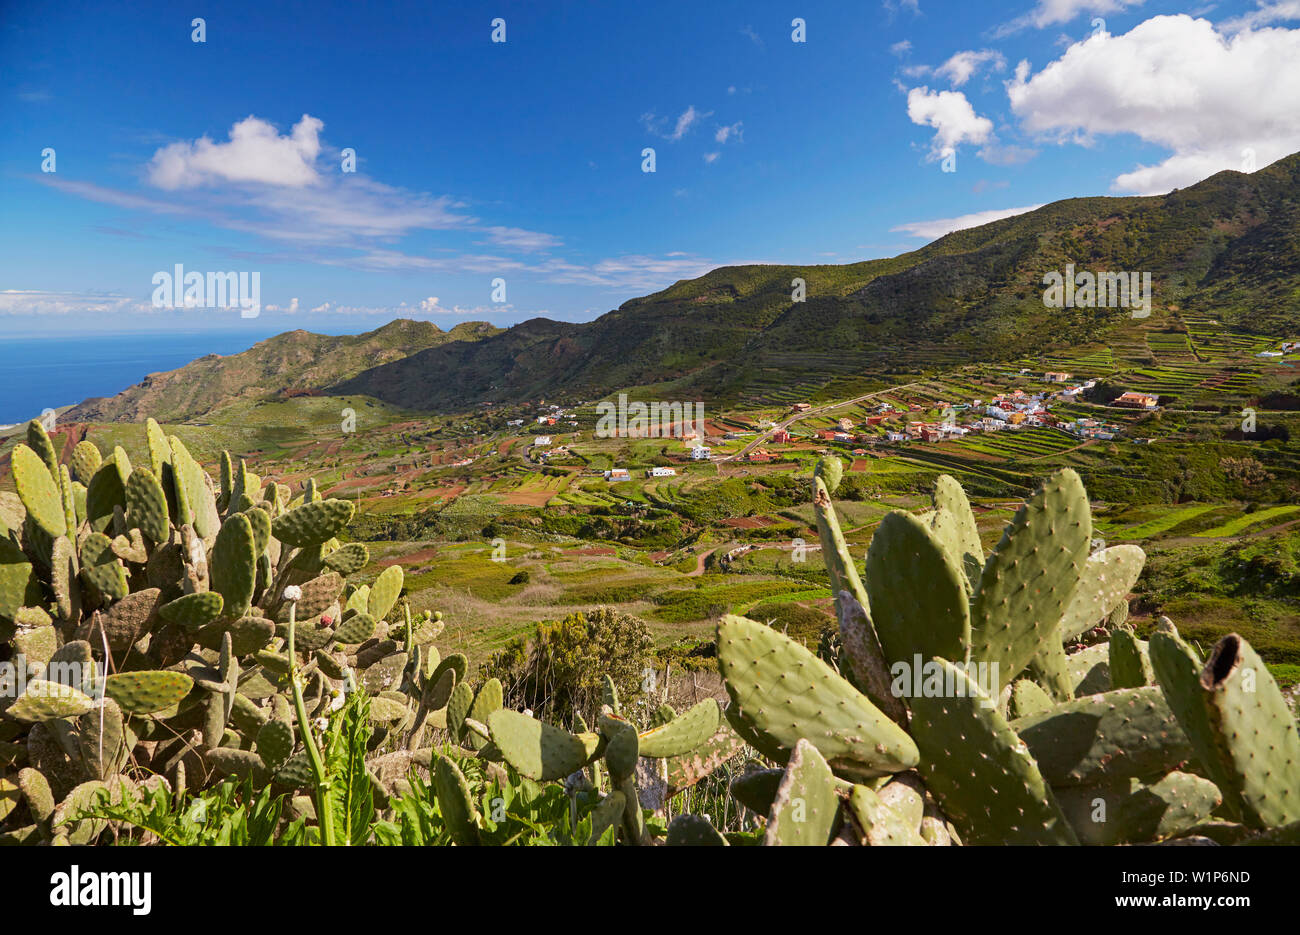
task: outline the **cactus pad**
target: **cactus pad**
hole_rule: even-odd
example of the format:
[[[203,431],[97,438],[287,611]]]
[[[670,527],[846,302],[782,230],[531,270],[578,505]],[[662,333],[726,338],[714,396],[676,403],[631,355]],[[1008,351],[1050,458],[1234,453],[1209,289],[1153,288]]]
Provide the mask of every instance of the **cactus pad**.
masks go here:
[[[95,704],[93,699],[76,688],[51,681],[34,680],[27,683],[26,690],[8,708],[5,713],[13,719],[29,723],[50,721],[79,716],[94,708]]]
[[[365,567],[369,560],[369,553],[367,547],[362,543],[349,543],[334,551],[325,557],[324,562],[326,566],[344,576],[353,574]]]
[[[329,499],[301,505],[278,517],[273,522],[273,533],[276,538],[290,546],[303,548],[324,543],[344,530],[353,517],[355,506],[352,502],[339,499]]]
[[[279,770],[287,761],[292,754],[294,745],[294,735],[292,727],[286,722],[272,719],[261,725],[256,734],[256,749],[265,766],[273,773]]]
[[[1109,669],[1112,688],[1132,688],[1153,684],[1154,676],[1147,655],[1131,628],[1124,626],[1114,628],[1111,632],[1109,643]]]
[[[728,693],[754,727],[780,747],[791,750],[802,737],[810,740],[837,771],[852,778],[871,778],[916,766],[919,754],[911,738],[850,684],[800,644],[762,624],[729,614],[719,623],[717,640],[719,664]]]
[[[997,712],[995,704],[959,666],[937,659],[954,691],[934,695],[927,693],[912,699],[912,727],[921,755],[919,773],[949,818],[955,823],[969,844],[1077,844],[1075,837],[1026,745]]]
[[[166,497],[161,483],[149,469],[142,467],[133,471],[126,484],[124,493],[129,524],[138,528],[155,544],[167,542],[170,536],[170,522]]]
[[[642,757],[664,758],[682,755],[704,744],[717,732],[721,722],[721,714],[716,701],[709,697],[667,723],[641,734],[639,738],[639,752]]]
[[[102,456],[99,450],[92,442],[83,440],[74,447],[71,461],[73,477],[84,485],[88,485],[96,472],[102,464]]]
[[[107,601],[121,599],[127,596],[129,589],[125,568],[112,550],[112,544],[106,535],[97,532],[89,534],[82,544],[80,554],[80,576],[86,582]]]
[[[20,548],[9,539],[0,538],[0,617],[12,618],[19,608],[39,602],[41,594],[39,579],[34,575],[32,565]]]
[[[1142,687],[1086,696],[1011,723],[1036,760],[1043,775],[1053,785],[1086,785],[1108,780],[1134,778],[1165,772],[1191,757],[1193,749],[1158,688]]]
[[[1196,751],[1198,761],[1223,794],[1225,806],[1251,828],[1272,828],[1300,821],[1300,733],[1284,697],[1261,659],[1249,644],[1236,633],[1222,637],[1199,672],[1194,654],[1173,633],[1155,632],[1150,639],[1151,660],[1163,691]]]
[[[478,843],[478,816],[465,777],[455,763],[446,757],[438,756],[434,770],[434,786],[440,811],[455,844],[462,846],[472,846]]]
[[[222,594],[225,612],[228,616],[239,617],[246,613],[250,607],[256,584],[256,564],[257,556],[252,525],[245,514],[234,514],[221,527],[212,550],[210,561],[212,589]]]
[[[374,618],[364,613],[357,613],[345,620],[335,631],[335,639],[342,644],[358,644],[370,638],[376,630],[376,623]]]
[[[1089,556],[1081,572],[1078,585],[1060,622],[1060,636],[1063,641],[1069,641],[1077,638],[1088,630],[1100,624],[1134,587],[1145,563],[1145,553],[1138,545],[1126,544],[1103,549]]]
[[[917,814],[914,821],[911,815],[884,802],[878,794],[870,787],[858,784],[853,787],[848,800],[849,809],[859,827],[863,843],[872,846],[924,846],[925,842],[920,833],[921,816]]]
[[[970,660],[997,665],[998,690],[1013,680],[1038,653],[1041,645],[1049,639],[1058,639],[1058,625],[1075,592],[1091,540],[1091,517],[1087,495],[1077,474],[1069,468],[1051,474],[1030,499],[1023,504],[984,567],[972,605]]]
[[[972,587],[978,583],[985,561],[983,549],[974,514],[965,491],[953,477],[945,474],[937,476],[932,498],[936,515],[932,525],[939,537],[955,556],[958,564],[964,571]],[[946,521],[938,518],[945,511],[949,514]]]
[[[894,511],[884,516],[871,541],[866,560],[866,581],[872,621],[888,662],[911,662],[916,653],[926,660],[934,656],[965,662],[971,629],[968,583],[958,556],[951,555],[922,520],[905,512]]]
[[[666,843],[670,846],[728,846],[726,839],[715,829],[706,817],[689,814],[681,814],[674,818],[667,829]]]
[[[763,842],[767,846],[824,846],[828,844],[838,822],[840,802],[831,768],[816,747],[806,739],[800,739],[795,745],[772,803]]]
[[[159,608],[158,613],[161,618],[187,629],[196,629],[212,622],[221,615],[224,602],[221,593],[214,591],[207,591],[185,595]]]
[[[1094,786],[1081,786],[1058,790],[1058,800],[1082,843],[1089,845],[1113,845],[1161,840],[1188,831],[1209,817],[1223,799],[1215,784],[1201,777],[1178,771],[1172,771],[1149,786],[1135,779]]]
[[[52,537],[64,535],[67,531],[66,518],[61,491],[56,478],[39,455],[27,446],[17,445],[11,453],[11,468],[15,486],[29,517],[45,532]]]
[[[382,572],[373,583],[368,598],[367,612],[378,621],[384,620],[398,599],[403,585],[404,577],[403,568],[399,565],[391,565]]]
[[[582,768],[596,752],[600,740],[599,735],[588,733],[576,735],[512,710],[502,708],[489,715],[488,725],[492,740],[508,763],[522,775],[536,781],[560,780]]]
[[[104,688],[105,694],[119,704],[124,712],[133,715],[145,715],[164,710],[174,705],[187,695],[193,687],[193,678],[182,673],[156,670],[126,672],[108,676]]]

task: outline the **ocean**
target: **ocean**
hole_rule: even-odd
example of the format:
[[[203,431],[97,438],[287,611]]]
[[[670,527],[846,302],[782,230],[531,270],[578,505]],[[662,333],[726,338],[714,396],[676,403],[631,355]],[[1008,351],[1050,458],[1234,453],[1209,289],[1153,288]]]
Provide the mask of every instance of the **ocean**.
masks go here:
[[[141,381],[148,373],[171,370],[209,353],[228,355],[242,351],[272,335],[241,333],[170,334],[122,334],[61,338],[0,338],[0,425],[11,425],[39,417],[44,408],[58,409],[95,396],[111,396]]]

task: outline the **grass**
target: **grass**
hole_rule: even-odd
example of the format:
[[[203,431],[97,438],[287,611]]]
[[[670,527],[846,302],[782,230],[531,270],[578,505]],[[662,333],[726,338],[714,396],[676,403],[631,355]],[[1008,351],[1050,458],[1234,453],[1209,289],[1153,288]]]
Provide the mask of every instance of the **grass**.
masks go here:
[[[1206,538],[1235,536],[1254,526],[1300,511],[1300,505],[1282,505],[1246,513],[1217,527],[1193,534],[1199,537]]]
[[[1169,531],[1193,518],[1215,508],[1214,504],[1192,504],[1172,509],[1162,510],[1160,514],[1151,520],[1114,530],[1112,534],[1117,538],[1129,540],[1148,539]]]

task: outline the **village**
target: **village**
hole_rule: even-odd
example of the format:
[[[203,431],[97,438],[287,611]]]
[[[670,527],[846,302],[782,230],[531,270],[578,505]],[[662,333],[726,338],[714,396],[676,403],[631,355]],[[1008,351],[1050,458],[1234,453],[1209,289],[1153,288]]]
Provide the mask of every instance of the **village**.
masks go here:
[[[702,422],[703,429],[684,423],[682,432],[625,432],[627,438],[663,437],[680,445],[680,451],[672,460],[687,463],[724,459],[756,464],[773,462],[794,451],[828,453],[832,446],[857,445],[847,452],[860,458],[898,446],[944,442],[975,434],[1020,431],[1045,427],[1058,429],[1084,441],[1117,439],[1124,432],[1121,424],[1096,417],[1054,414],[1052,406],[1077,402],[1096,386],[1096,379],[1075,380],[1069,372],[1047,371],[1039,379],[1050,387],[1032,392],[1017,387],[989,398],[958,402],[941,399],[904,405],[881,401],[871,413],[857,421],[840,416],[832,427],[792,430],[801,417],[813,411],[812,403],[798,402],[790,406],[781,425],[771,420],[758,422],[752,431]],[[571,461],[575,454],[570,446],[582,436],[572,431],[566,444],[557,444],[555,434],[535,434],[527,448],[527,459],[542,466]],[[1152,412],[1160,407],[1158,395],[1127,390],[1109,403],[1111,407]],[[574,412],[555,405],[535,417],[534,425],[579,427]],[[590,471],[613,483],[632,480],[630,469],[611,465],[608,469]],[[674,466],[658,465],[643,469],[647,479],[675,477],[679,471]],[[714,454],[717,448],[757,439],[760,445],[747,445],[743,453]],[[523,431],[525,419],[511,419],[506,425]],[[1148,439],[1134,438],[1140,444]]]

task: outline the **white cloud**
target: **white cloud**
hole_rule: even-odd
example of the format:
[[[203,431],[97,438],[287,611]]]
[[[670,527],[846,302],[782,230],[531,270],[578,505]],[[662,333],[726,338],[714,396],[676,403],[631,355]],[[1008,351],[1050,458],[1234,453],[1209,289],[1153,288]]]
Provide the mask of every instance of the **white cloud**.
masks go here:
[[[695,278],[715,268],[719,264],[682,253],[671,253],[664,256],[628,255],[604,259],[585,265],[556,260],[544,264],[537,270],[546,281],[559,284],[602,286],[618,291],[653,291],[667,287],[677,280]]]
[[[116,294],[97,294],[8,289],[0,291],[0,315],[60,315],[136,313],[159,311],[149,303]]]
[[[436,257],[409,254],[396,250],[373,249],[359,256],[320,259],[321,264],[380,272],[412,271],[458,273],[475,273],[493,276],[511,274],[531,276],[548,283],[599,286],[622,292],[653,291],[666,287],[679,279],[697,277],[717,267],[718,263],[681,253],[670,253],[662,256],[628,255],[582,263],[551,256],[534,262],[494,255],[459,254]]]
[[[721,154],[720,152],[710,152],[704,154],[703,158],[706,164],[711,164],[718,160]]]
[[[161,201],[120,191],[91,183],[62,178],[54,174],[42,174],[34,176],[35,180],[58,190],[100,203],[135,211],[146,211],[151,213],[184,215],[195,213],[188,207],[169,201]]]
[[[517,228],[496,226],[485,229],[491,243],[525,252],[545,251],[562,245],[560,238],[550,234]]]
[[[982,68],[987,65],[994,71],[1001,71],[1006,67],[1006,61],[1002,54],[992,49],[960,51],[933,70],[935,74],[941,77],[947,77],[952,87],[961,87]]]
[[[438,307],[439,297],[429,297],[420,301],[419,306],[422,312],[430,312],[437,310],[441,311]]]
[[[1039,153],[1037,149],[1002,143],[992,140],[977,151],[977,155],[986,162],[994,165],[1005,166],[1023,165]]]
[[[1129,134],[1172,151],[1170,157],[1155,165],[1142,165],[1113,179],[1113,190],[1152,194],[1191,184],[1221,169],[1244,169],[1249,151],[1257,168],[1300,149],[1300,107],[1296,106],[1296,88],[1300,88],[1300,30],[1271,28],[1223,36],[1207,20],[1178,15],[1153,17],[1120,37],[1100,33],[1070,47],[1063,56],[1030,78],[1029,63],[1021,62],[1007,88],[1012,110],[1026,130],[1047,139],[1089,145],[1098,135]]]
[[[891,18],[901,9],[905,9],[915,15],[920,15],[919,0],[883,0],[882,6]]]
[[[743,141],[742,121],[731,125],[719,127],[715,134],[715,141],[720,144],[726,144],[728,140],[733,138],[737,141]]]
[[[897,56],[901,56],[907,53],[912,47],[910,40],[905,39],[890,45],[890,52]]]
[[[1277,0],[1273,2],[1259,0],[1257,9],[1221,23],[1220,28],[1230,33],[1249,28],[1256,28],[1270,24],[1290,20],[1300,19],[1300,0]]]
[[[1025,15],[1016,18],[993,31],[994,38],[1001,38],[1029,27],[1040,29],[1069,22],[1082,14],[1101,15],[1121,13],[1130,7],[1140,6],[1144,0],[1039,0],[1034,9]]]
[[[668,118],[657,117],[653,112],[643,114],[641,120],[647,131],[655,135],[673,142],[679,141],[699,122],[711,116],[712,112],[699,112],[693,105],[689,105],[686,110],[679,115],[675,122],[671,131],[667,130]]]
[[[930,240],[936,239],[954,231],[970,228],[1035,210],[1044,205],[1038,204],[1021,207],[983,211],[952,218],[910,222],[891,228],[891,232],[900,232]]]
[[[149,164],[149,181],[156,186],[168,190],[191,188],[215,182],[252,182],[298,188],[316,183],[320,179],[313,163],[320,151],[319,134],[324,122],[304,114],[290,134],[283,136],[268,122],[251,115],[230,128],[229,142],[215,143],[206,136],[192,142],[177,142],[157,150]]]
[[[740,31],[741,34],[747,37],[760,49],[765,50],[765,44],[763,40],[757,33],[752,26],[746,24]]]
[[[270,188],[242,197],[243,206],[262,217],[252,222],[231,221],[223,225],[289,241],[325,243],[346,243],[358,238],[388,238],[401,236],[416,230],[442,230],[468,227],[477,222],[475,218],[458,213],[452,199],[397,188],[358,176],[325,180],[319,185],[303,189]]]
[[[962,142],[983,143],[989,139],[993,130],[993,124],[989,119],[978,116],[963,93],[954,91],[930,91],[928,87],[917,87],[908,91],[908,116],[915,124],[933,127],[936,131],[931,147],[931,158],[937,158],[944,150],[955,147]]]

